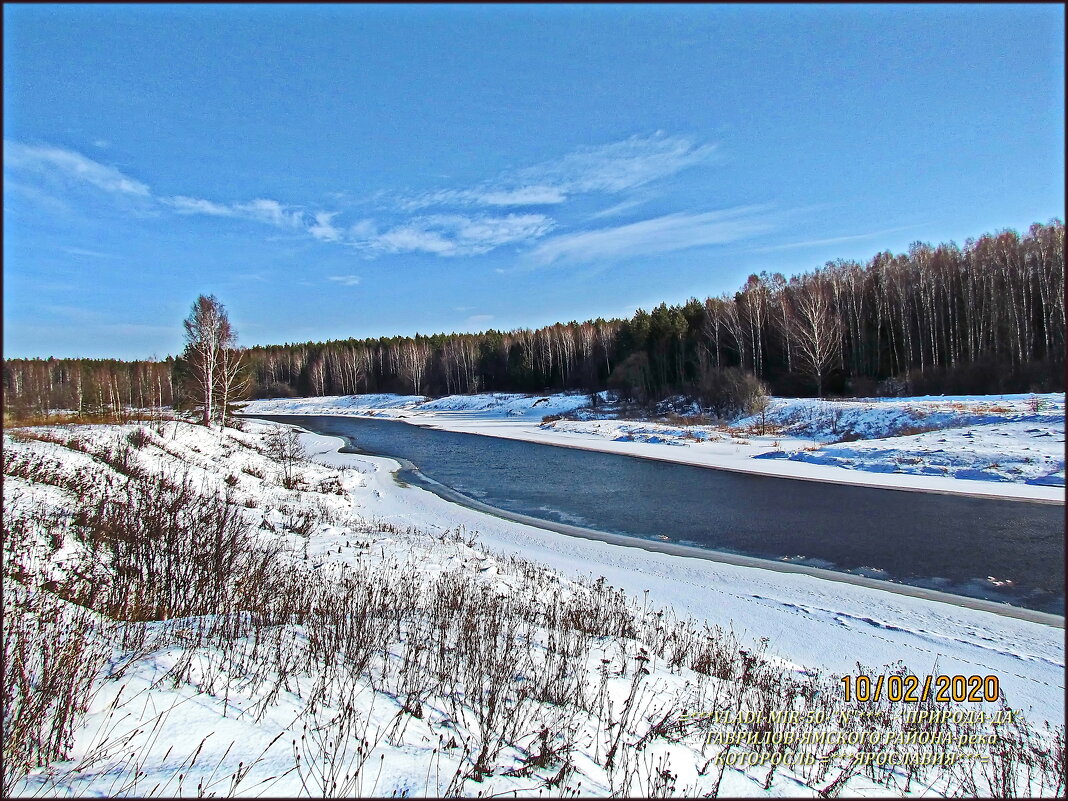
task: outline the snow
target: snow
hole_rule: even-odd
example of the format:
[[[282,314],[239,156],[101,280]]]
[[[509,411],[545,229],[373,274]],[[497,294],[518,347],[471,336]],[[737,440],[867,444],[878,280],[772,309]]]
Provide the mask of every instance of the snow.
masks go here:
[[[126,457],[161,475],[186,475],[205,488],[231,487],[264,538],[287,537],[306,551],[309,569],[334,576],[353,570],[409,570],[423,578],[450,573],[465,575],[503,597],[530,590],[528,572],[511,555],[558,572],[543,591],[563,604],[599,578],[627,593],[636,607],[668,609],[670,616],[721,626],[755,651],[764,644],[770,657],[798,670],[844,673],[903,662],[913,674],[996,674],[1010,704],[1036,722],[1064,725],[1064,619],[1055,625],[1012,617],[850,583],[570,536],[449,503],[431,492],[396,482],[397,461],[386,458],[340,453],[341,439],[302,432],[311,463],[300,465],[304,489],[281,488],[278,467],[261,449],[267,424],[249,423],[247,433],[170,423]],[[350,751],[339,761],[353,771],[341,795],[442,795],[461,762],[459,751],[438,747],[449,730],[461,741],[479,728],[452,708],[429,703],[422,718],[400,714],[403,701],[361,679],[350,682],[346,702],[326,697],[313,711],[306,705],[316,677],[298,675],[273,697],[251,676],[248,640],[227,651],[207,644],[195,649],[182,643],[197,621],[173,620],[155,624],[172,639],[151,653],[113,654],[129,662],[117,679],[100,682],[74,735],[69,760],[55,766],[53,784],[41,768],[13,789],[17,795],[148,794],[206,793],[274,796],[323,793],[319,780],[329,771],[329,745],[312,746],[317,726],[351,710],[353,737],[369,741],[367,753]],[[492,423],[516,420],[538,432],[540,417],[582,407],[584,396],[501,396],[433,401],[434,409],[415,396],[332,400],[343,413],[391,416],[493,431]],[[99,459],[57,443],[14,437],[4,433],[5,459],[45,465],[67,476],[86,476],[102,467]],[[4,513],[29,509],[41,520],[70,508],[72,498],[56,485],[4,476]],[[783,768],[765,791],[766,765],[726,771],[719,792],[728,796],[811,796],[816,793]],[[641,697],[650,720],[688,696],[693,674],[652,663]],[[711,755],[691,742],[655,741],[641,758],[650,764],[668,757],[680,789],[708,786],[695,770]],[[596,750],[597,733],[581,729],[583,746],[572,757],[583,795],[608,795],[614,781]],[[41,429],[61,441],[77,436],[88,450],[110,446],[115,454],[135,425]],[[537,779],[497,775],[461,786],[464,795],[534,792]],[[78,548],[70,541],[53,547],[38,542],[41,570],[62,570]],[[254,404],[259,414],[318,413],[330,399]],[[590,673],[632,659],[608,639],[588,656]],[[286,522],[315,510],[319,521],[303,539],[283,531]],[[605,691],[619,708],[632,683],[629,674],[608,679]],[[887,789],[857,776],[847,786],[846,795],[884,795]],[[301,643],[308,637],[300,626],[277,626],[269,636]],[[565,708],[546,706],[531,723],[531,748],[538,726]],[[117,770],[124,754],[144,772],[131,778]],[[294,770],[297,742],[310,761]],[[519,753],[506,747],[498,761],[516,760]],[[650,794],[648,785],[635,786],[626,795]],[[1047,425],[1009,420],[992,425]],[[63,774],[80,763],[78,774]]]
[[[369,395],[257,400],[246,404],[244,412],[251,415],[295,414],[391,418],[425,427],[592,450],[756,474],[879,487],[1064,503],[1064,394],[887,398],[838,401],[774,398],[762,424],[756,416],[721,425],[683,422],[634,421],[599,417],[612,412],[602,392],[600,411],[589,408],[589,394],[524,395],[492,393],[430,400],[417,396]],[[543,421],[545,417],[570,414],[568,418]]]
[[[375,394],[256,400],[245,405],[245,412],[249,414],[321,414],[328,408],[331,413],[347,416],[388,417],[401,419],[418,418],[436,414],[449,415],[450,419],[479,419],[520,418],[541,423],[543,416],[568,412],[588,406],[590,395],[563,394],[537,395],[510,393],[486,393],[473,395],[456,395],[433,399],[418,395]]]

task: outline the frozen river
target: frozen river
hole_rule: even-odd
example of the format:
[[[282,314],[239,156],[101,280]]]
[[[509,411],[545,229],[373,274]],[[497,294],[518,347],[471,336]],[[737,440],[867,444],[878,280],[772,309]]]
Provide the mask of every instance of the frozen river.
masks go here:
[[[475,500],[506,511],[617,534],[823,568],[1062,614],[1064,593],[1064,506],[894,490],[759,476],[512,440],[422,428],[397,421],[297,415],[259,416],[344,438],[354,450],[408,460],[424,475]]]

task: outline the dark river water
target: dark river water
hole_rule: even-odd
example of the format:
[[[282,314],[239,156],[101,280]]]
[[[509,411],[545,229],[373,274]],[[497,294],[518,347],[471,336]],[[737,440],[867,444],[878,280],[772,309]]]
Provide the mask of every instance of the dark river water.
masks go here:
[[[1064,506],[890,490],[758,476],[519,441],[421,428],[397,421],[289,415],[264,418],[293,423],[321,434],[343,436],[353,450],[408,460],[425,476],[491,506],[547,520],[646,539],[669,541],[718,551],[815,566],[1060,614],[1064,614]]]

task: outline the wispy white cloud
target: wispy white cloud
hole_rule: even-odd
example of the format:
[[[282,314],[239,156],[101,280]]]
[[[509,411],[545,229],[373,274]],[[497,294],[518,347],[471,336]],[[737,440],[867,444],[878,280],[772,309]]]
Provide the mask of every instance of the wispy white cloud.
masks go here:
[[[541,214],[511,214],[504,216],[430,215],[416,218],[380,233],[376,232],[354,241],[356,246],[375,252],[393,253],[420,252],[449,257],[481,254],[505,245],[532,241],[548,233],[555,225],[553,220]]]
[[[427,227],[423,223],[416,221],[409,224],[397,226],[374,238],[369,244],[371,249],[389,253],[422,252],[447,256],[466,255],[469,251],[448,238],[441,232]]]
[[[484,314],[477,315],[472,315],[466,318],[465,325],[469,327],[474,327],[483,326],[494,319],[494,315]]]
[[[339,212],[320,212],[314,215],[314,223],[308,227],[308,233],[314,237],[323,241],[334,242],[340,241],[344,235],[344,231],[336,227],[332,224],[333,219],[338,216]]]
[[[497,187],[488,184],[474,189],[450,190],[440,190],[400,202],[401,207],[410,211],[435,206],[478,206],[507,207],[553,205],[565,202],[568,198],[566,191],[560,187],[545,185],[520,186],[509,188]]]
[[[365,219],[347,226],[334,223],[340,211],[317,211],[311,215],[299,207],[285,205],[275,200],[260,198],[247,202],[223,203],[182,194],[170,195],[155,195],[142,183],[143,196],[184,215],[200,215],[251,220],[283,229],[303,232],[319,240],[352,246],[372,254],[421,252],[447,256],[476,255],[501,247],[535,239],[548,233],[555,223],[545,215],[513,214],[498,216],[432,215],[414,218],[381,231],[373,219]],[[71,154],[76,157],[62,162],[83,164],[82,174],[94,176],[107,175],[110,169],[78,154]],[[354,285],[357,277],[339,277],[346,280],[355,279],[346,285]],[[109,185],[116,187],[118,178],[113,178]],[[15,145],[17,153],[21,154],[21,145]]]
[[[862,234],[820,239],[813,239],[763,247],[753,249],[752,252],[769,252],[793,249],[800,249],[848,242],[868,240],[888,234],[916,228],[920,225],[909,225]]]
[[[27,170],[51,177],[88,184],[109,193],[140,198],[168,207],[178,213],[240,218],[266,223],[277,227],[306,230],[310,235],[331,241],[332,214],[320,213],[309,219],[301,209],[285,206],[276,200],[260,198],[245,202],[220,203],[207,199],[182,195],[170,196],[156,196],[147,184],[124,174],[116,168],[98,162],[72,150],[53,146],[28,145],[10,140],[4,140],[4,154],[5,168]]]
[[[333,215],[320,213],[315,216],[314,221],[310,220],[301,209],[285,206],[275,200],[261,198],[246,202],[232,203],[221,203],[201,198],[183,196],[159,197],[159,202],[172,208],[180,214],[199,214],[213,216],[239,218],[268,224],[276,227],[292,229],[304,229],[313,236],[323,239]]]
[[[527,255],[528,263],[577,262],[669,251],[734,240],[767,228],[766,223],[738,211],[669,215],[622,226],[575,232],[546,240],[558,227],[555,218],[531,211],[502,212],[510,207],[556,206],[583,192],[609,196],[629,193],[614,205],[586,219],[600,219],[632,209],[644,201],[629,192],[713,158],[716,146],[658,132],[651,136],[637,136],[607,145],[579,149],[558,159],[511,172],[471,188],[445,189],[401,204],[409,213],[398,214],[397,202],[379,198],[378,219],[346,220],[339,211],[309,209],[263,197],[247,201],[221,201],[185,194],[165,195],[153,193],[148,185],[74,151],[48,146],[32,146],[5,140],[5,159],[14,166],[74,179],[113,193],[137,197],[171,213],[253,221],[323,242],[351,247],[369,257],[420,252],[446,258],[480,255],[505,246],[538,245]],[[472,207],[474,212],[410,215],[413,209],[429,206]],[[359,280],[356,276],[334,276],[328,279],[351,287]]]
[[[26,198],[42,211],[54,216],[70,216],[75,212],[74,208],[65,200],[46,190],[38,184],[16,179],[9,175],[5,168],[3,184],[3,189],[5,202],[17,195]]]
[[[105,259],[112,259],[119,258],[114,254],[108,253],[77,247],[60,247],[62,251],[71,255]]]
[[[583,148],[556,161],[521,171],[518,178],[535,179],[565,188],[572,193],[596,191],[614,193],[641,186],[711,159],[717,149],[715,145],[698,145],[687,137],[671,137],[658,133],[650,137],[633,136],[620,142],[598,147]]]
[[[370,219],[363,219],[350,226],[346,232],[346,238],[350,240],[359,241],[372,239],[378,232],[378,227],[374,220]]]
[[[640,187],[693,166],[710,161],[716,153],[716,146],[711,144],[699,145],[689,138],[667,135],[659,132],[651,136],[633,136],[625,140],[607,145],[581,148],[558,159],[504,174],[472,188],[439,190],[402,201],[401,206],[407,210],[450,205],[512,206],[556,205],[564,202],[574,195],[595,192],[613,194]]]
[[[150,197],[149,186],[124,174],[116,168],[96,162],[74,151],[58,147],[28,145],[4,139],[4,166],[31,170],[88,184],[108,192],[141,197]]]
[[[514,206],[553,205],[561,203],[567,200],[567,196],[564,190],[558,187],[543,185],[534,185],[508,189],[490,190],[478,193],[474,197],[475,202],[490,206]]]
[[[278,227],[295,228],[305,227],[305,217],[302,211],[285,207],[277,201],[269,199],[256,199],[246,203],[236,203],[233,207],[238,214],[249,219],[261,221]]]
[[[342,275],[340,276],[329,276],[327,280],[339,283],[344,286],[356,286],[361,282],[361,278],[356,275]]]
[[[701,213],[677,213],[620,226],[557,236],[542,242],[527,255],[533,265],[545,266],[558,262],[589,262],[598,260],[658,254],[710,245],[730,243],[773,228],[771,221],[761,214],[765,209],[756,205]]]
[[[216,203],[205,199],[182,196],[167,197],[160,200],[182,214],[201,214],[217,216],[235,216],[236,213],[232,206]]]
[[[649,198],[636,198],[621,202],[610,207],[591,214],[589,219],[600,219],[619,215],[638,207],[649,201]]]

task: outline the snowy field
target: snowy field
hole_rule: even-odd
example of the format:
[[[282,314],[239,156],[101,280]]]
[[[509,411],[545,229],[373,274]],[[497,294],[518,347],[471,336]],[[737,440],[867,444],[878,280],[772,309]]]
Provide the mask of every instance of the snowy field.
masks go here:
[[[395,418],[415,425],[608,452],[760,474],[861,485],[1065,502],[1065,394],[892,398],[834,401],[774,398],[764,416],[735,420],[730,426],[689,423],[685,416],[673,416],[673,422],[612,419],[611,403],[587,410],[591,396],[561,394],[545,396],[496,393],[429,400],[421,396],[369,395],[252,401],[244,408],[247,414],[314,414]]]
[[[37,768],[8,788],[18,795],[175,794],[264,795],[635,795],[814,796],[832,785],[844,795],[963,795],[1006,791],[992,764],[965,761],[937,768],[864,767],[839,755],[811,766],[715,765],[723,748],[713,723],[688,725],[684,715],[727,709],[762,716],[770,709],[815,709],[839,695],[835,673],[905,671],[915,674],[996,675],[1009,705],[1037,727],[1064,724],[1064,630],[1055,626],[813,577],[724,564],[566,536],[463,508],[393,478],[398,465],[389,459],[339,453],[340,439],[301,433],[309,461],[281,461],[264,447],[269,425],[249,424],[245,433],[164,422],[159,426],[80,426],[5,433],[5,528],[5,569],[5,623],[26,638],[39,626],[49,643],[66,641],[49,633],[56,620],[79,620],[91,652],[78,661],[93,668],[81,713],[72,720],[64,759]],[[225,491],[261,546],[280,548],[280,571],[296,570],[282,613],[252,591],[271,577],[261,578],[227,614],[200,614],[159,622],[117,624],[41,591],[83,575],[89,547],[60,523],[109,481],[122,488],[125,476],[164,476],[208,494]],[[436,414],[536,418],[575,403],[559,397],[532,408],[531,399],[480,398],[484,408],[452,410],[440,401]],[[356,413],[416,414],[416,399],[381,398]],[[869,719],[816,727],[858,730],[892,711],[885,705],[857,709]],[[1050,787],[1025,783],[1019,763],[1012,763],[1015,793],[1050,794]],[[354,670],[355,644],[378,641]],[[537,621],[516,628],[508,609]],[[394,617],[355,610],[404,609]],[[443,629],[456,638],[436,646]]]

